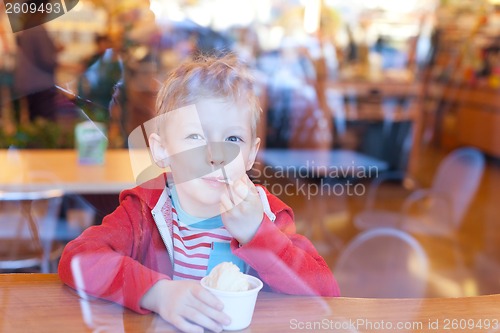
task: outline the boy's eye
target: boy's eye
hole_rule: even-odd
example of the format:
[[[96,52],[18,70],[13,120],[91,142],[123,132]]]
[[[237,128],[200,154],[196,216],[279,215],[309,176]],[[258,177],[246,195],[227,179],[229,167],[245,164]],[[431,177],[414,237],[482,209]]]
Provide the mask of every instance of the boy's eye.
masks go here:
[[[204,138],[199,134],[191,134],[186,137],[188,139],[201,140]]]
[[[241,138],[237,136],[228,136],[230,137],[226,138],[226,141],[233,142],[243,142],[242,138]]]

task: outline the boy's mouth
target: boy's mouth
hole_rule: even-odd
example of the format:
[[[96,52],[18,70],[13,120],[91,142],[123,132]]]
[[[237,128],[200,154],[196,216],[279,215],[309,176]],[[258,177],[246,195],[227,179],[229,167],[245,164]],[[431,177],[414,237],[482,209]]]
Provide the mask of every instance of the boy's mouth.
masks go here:
[[[223,183],[231,185],[233,184],[233,181],[231,179],[227,178],[217,178],[217,181]]]
[[[220,177],[202,177],[202,179],[210,183],[213,183],[213,185],[220,184],[227,184],[231,185],[232,184],[232,180],[228,178]]]

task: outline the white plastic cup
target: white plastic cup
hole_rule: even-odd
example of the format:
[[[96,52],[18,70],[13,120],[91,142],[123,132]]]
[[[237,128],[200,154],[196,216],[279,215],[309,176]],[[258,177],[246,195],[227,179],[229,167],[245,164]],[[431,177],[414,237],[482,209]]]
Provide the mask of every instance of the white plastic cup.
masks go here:
[[[224,305],[223,312],[231,318],[231,322],[228,326],[223,326],[223,329],[228,331],[241,330],[249,326],[251,322],[253,315],[257,297],[260,290],[262,289],[263,285],[262,281],[253,276],[245,274],[246,277],[250,285],[250,289],[246,291],[224,291],[211,288],[206,285],[206,277],[202,278],[201,283],[202,286],[216,296]]]

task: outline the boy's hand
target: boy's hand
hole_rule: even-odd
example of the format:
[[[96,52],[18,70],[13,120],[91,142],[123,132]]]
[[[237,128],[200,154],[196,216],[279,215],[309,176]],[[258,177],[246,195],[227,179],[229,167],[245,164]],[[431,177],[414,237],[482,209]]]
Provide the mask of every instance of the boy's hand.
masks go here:
[[[233,237],[242,245],[246,244],[253,238],[259,227],[263,218],[263,209],[261,200],[256,188],[246,174],[240,179],[235,181],[234,184],[229,186],[229,193],[225,193],[221,198],[221,211],[222,220],[226,228]]]
[[[205,328],[215,332],[222,332],[222,325],[228,325],[230,322],[230,318],[222,312],[223,304],[212,294],[201,286],[199,282],[195,281],[180,281],[160,280],[144,295],[141,301],[141,307],[157,313],[164,319],[183,332],[203,332]]]

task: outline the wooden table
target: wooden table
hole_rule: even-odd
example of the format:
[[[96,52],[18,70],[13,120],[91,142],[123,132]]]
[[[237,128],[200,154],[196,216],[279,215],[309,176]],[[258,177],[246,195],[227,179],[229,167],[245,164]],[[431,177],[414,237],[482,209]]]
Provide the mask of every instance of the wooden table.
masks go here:
[[[0,150],[0,187],[8,187],[15,190],[32,189],[41,189],[57,187],[68,193],[89,194],[105,194],[118,193],[124,189],[135,186],[135,180],[128,149],[110,150],[106,151],[105,163],[101,165],[87,165],[79,164],[76,150],[69,149],[65,150],[53,149],[55,150]]]
[[[427,299],[370,299],[306,297],[290,296],[260,292],[251,326],[241,332],[279,332],[302,331],[349,332],[500,332],[500,295],[446,299],[441,298]],[[55,274],[0,274],[0,331],[9,333],[26,332],[68,333],[75,332],[128,332],[175,332],[172,327],[156,315],[139,315],[114,304],[99,300],[85,301],[79,298],[75,291],[63,285]],[[490,329],[484,328],[489,323]]]
[[[268,186],[267,179],[287,178],[295,190],[288,192],[288,185],[275,187],[271,185],[268,189],[278,195],[283,193],[289,196],[298,195],[304,195],[307,222],[300,232],[310,239],[315,239],[315,246],[329,252],[332,247],[340,251],[344,242],[330,230],[332,217],[339,223],[347,223],[350,214],[345,200],[347,196],[364,195],[365,187],[361,184],[356,183],[377,178],[381,172],[386,171],[389,166],[386,162],[356,151],[344,149],[323,150],[299,149],[267,149],[259,152],[258,158],[266,165],[258,172],[264,186]],[[328,243],[323,243],[317,239],[323,239]],[[332,213],[331,207],[338,208]]]
[[[5,187],[18,190],[28,189],[42,189],[58,187],[67,193],[90,194],[112,194],[136,186],[136,181],[143,170],[151,171],[147,174],[147,180],[153,177],[163,170],[152,167],[152,163],[146,151],[134,150],[130,154],[128,149],[106,150],[105,164],[99,165],[86,165],[78,163],[77,151],[71,149],[65,150],[56,149],[52,150],[46,150],[0,150],[0,188]],[[310,167],[316,168],[326,166],[344,169],[348,171],[354,167],[374,167],[385,171],[387,164],[381,161],[353,151],[341,150],[330,151],[326,155],[322,152],[287,150],[263,150],[262,155],[271,165],[292,166],[298,167],[307,162],[311,163]]]

